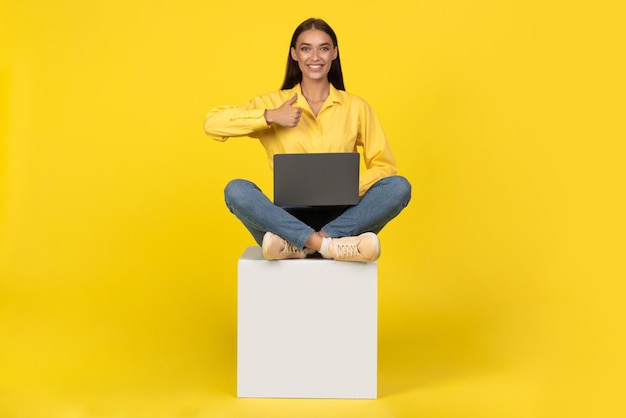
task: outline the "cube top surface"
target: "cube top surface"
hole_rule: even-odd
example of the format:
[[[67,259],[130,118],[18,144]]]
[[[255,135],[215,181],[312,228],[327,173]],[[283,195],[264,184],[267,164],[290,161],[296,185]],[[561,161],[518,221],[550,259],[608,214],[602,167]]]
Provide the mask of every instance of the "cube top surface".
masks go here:
[[[377,266],[378,264],[378,260],[370,263],[352,262],[338,262],[334,260],[331,260],[318,257],[302,259],[276,260],[267,260],[263,257],[260,246],[249,246],[244,251],[239,260],[240,261],[266,261],[270,263],[276,263],[280,262],[289,263],[300,263],[304,262],[309,263],[326,263],[346,265]]]

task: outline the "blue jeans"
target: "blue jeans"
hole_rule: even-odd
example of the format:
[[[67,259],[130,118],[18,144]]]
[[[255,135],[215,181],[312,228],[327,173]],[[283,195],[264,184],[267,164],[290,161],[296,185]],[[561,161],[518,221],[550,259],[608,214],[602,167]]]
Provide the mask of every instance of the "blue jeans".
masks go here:
[[[240,179],[236,179],[229,182],[225,189],[225,199],[227,207],[244,225],[250,232],[257,243],[261,245],[264,234],[269,231],[280,236],[290,243],[302,249],[310,235],[315,232],[314,228],[297,218],[286,210],[276,205],[252,182]],[[387,223],[398,215],[409,203],[411,196],[411,184],[402,176],[390,176],[377,181],[361,198],[358,204],[348,208],[321,228],[330,238],[336,238],[348,236],[355,236],[365,232],[371,232],[378,233]]]

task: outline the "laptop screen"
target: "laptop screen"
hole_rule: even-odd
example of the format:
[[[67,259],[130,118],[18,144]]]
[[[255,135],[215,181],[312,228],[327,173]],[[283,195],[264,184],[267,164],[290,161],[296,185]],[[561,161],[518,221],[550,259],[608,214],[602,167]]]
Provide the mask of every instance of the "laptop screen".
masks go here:
[[[315,206],[344,206],[357,204],[359,200],[359,153],[355,152],[345,153],[315,153],[293,154],[275,154],[274,159],[274,204],[284,207]]]

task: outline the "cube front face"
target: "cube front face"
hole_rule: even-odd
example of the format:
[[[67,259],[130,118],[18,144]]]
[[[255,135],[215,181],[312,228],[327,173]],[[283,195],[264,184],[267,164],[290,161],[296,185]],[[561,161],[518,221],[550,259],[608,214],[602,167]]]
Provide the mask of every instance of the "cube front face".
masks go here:
[[[271,261],[263,260],[259,247],[248,247],[240,259],[238,266],[238,316],[237,397],[286,398],[354,398],[375,399],[377,392],[377,263],[349,263],[318,259]]]

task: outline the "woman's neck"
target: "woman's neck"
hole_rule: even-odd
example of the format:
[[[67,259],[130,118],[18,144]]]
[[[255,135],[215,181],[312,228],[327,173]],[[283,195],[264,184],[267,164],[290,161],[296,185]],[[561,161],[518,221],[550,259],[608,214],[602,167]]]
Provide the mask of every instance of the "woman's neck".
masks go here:
[[[319,82],[307,82],[307,80],[303,80],[301,84],[302,95],[306,98],[308,102],[324,102],[328,96],[330,92],[330,83],[327,79]]]

